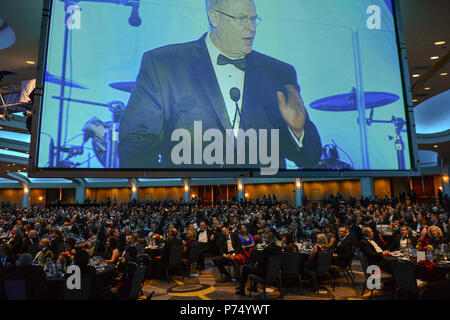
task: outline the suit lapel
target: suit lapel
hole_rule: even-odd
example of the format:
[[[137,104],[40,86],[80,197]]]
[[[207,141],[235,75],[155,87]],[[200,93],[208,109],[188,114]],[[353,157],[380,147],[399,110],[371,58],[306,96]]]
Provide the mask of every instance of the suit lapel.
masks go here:
[[[230,121],[226,109],[225,105],[211,61],[205,42],[206,33],[197,43],[198,46],[193,54],[194,58],[194,62],[193,66],[197,74],[200,84],[204,90],[210,102],[211,106],[214,110],[223,128],[227,129],[231,129]]]
[[[255,86],[258,82],[258,79],[256,77],[256,63],[253,52],[246,56],[246,68],[244,84],[244,90],[242,103],[241,107],[242,113],[242,117],[240,127],[247,131],[250,125],[250,118],[249,114],[251,110],[248,109],[252,108],[251,103],[251,99],[257,97],[255,94]]]

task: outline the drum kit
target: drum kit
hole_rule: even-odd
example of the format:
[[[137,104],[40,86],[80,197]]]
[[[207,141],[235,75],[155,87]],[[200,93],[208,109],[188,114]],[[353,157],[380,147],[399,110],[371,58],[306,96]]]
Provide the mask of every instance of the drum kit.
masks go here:
[[[406,131],[405,127],[406,123],[404,119],[393,116],[390,120],[373,120],[374,109],[391,104],[399,100],[399,96],[391,93],[383,92],[364,92],[365,109],[363,114],[365,118],[365,110],[370,109],[370,116],[362,121],[358,120],[358,126],[370,126],[377,123],[387,124],[390,123],[394,124],[395,130],[395,136],[388,136],[389,140],[394,140],[395,148],[397,153],[398,165],[398,170],[405,170],[405,148],[402,136]],[[351,112],[358,111],[357,98],[357,91],[354,87],[350,93],[334,95],[314,101],[310,105],[312,109],[330,112]],[[352,169],[353,165],[347,164],[339,160],[337,153],[337,146],[333,140],[333,145],[326,145],[324,149],[322,158],[319,167],[330,169]],[[365,136],[362,137],[361,142],[363,145],[367,140],[367,132],[363,130]],[[367,146],[361,149],[363,153],[362,157],[369,156],[363,152],[367,152]]]

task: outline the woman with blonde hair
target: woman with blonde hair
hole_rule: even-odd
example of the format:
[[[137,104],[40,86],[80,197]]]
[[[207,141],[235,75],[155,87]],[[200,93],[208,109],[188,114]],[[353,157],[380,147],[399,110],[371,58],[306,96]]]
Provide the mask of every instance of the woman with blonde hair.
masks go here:
[[[309,259],[304,263],[304,267],[310,270],[315,270],[317,266],[318,254],[318,252],[325,251],[323,250],[328,250],[330,247],[329,243],[325,234],[321,233],[317,235],[317,243],[310,254]]]
[[[429,244],[433,246],[433,248],[437,248],[441,245],[445,243],[446,243],[446,239],[445,239],[442,231],[439,227],[435,226],[430,226],[428,229],[428,236],[430,239]]]

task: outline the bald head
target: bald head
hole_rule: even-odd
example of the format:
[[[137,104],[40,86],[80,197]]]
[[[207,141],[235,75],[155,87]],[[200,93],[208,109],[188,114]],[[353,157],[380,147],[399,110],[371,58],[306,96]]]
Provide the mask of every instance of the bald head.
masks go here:
[[[221,9],[223,9],[226,4],[227,6],[227,2],[230,0],[206,0],[206,7],[207,11]]]

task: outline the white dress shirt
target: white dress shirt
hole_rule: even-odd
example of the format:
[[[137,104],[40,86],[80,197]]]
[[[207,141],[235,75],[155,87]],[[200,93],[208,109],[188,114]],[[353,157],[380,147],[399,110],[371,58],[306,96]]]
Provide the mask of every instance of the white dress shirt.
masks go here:
[[[207,231],[205,230],[199,232],[198,242],[201,243],[207,243],[208,241],[207,235]]]
[[[368,240],[372,245],[378,253],[383,253],[383,250],[379,247],[375,241],[371,240],[368,239]]]
[[[218,56],[221,54],[232,60],[240,59],[245,57],[235,58],[230,58],[223,53],[215,46],[210,37],[210,32],[208,32],[205,40],[207,48],[223,98],[226,108],[231,127],[233,127],[233,121],[236,113],[236,123],[233,129],[235,137],[237,137],[240,121],[240,117],[238,112],[236,112],[236,102],[231,99],[230,90],[234,87],[239,88],[241,95],[237,103],[242,114],[242,103],[244,90],[245,72],[231,64],[219,65],[217,63]],[[303,144],[304,132],[298,140],[288,126],[290,134],[299,147],[302,148]]]

